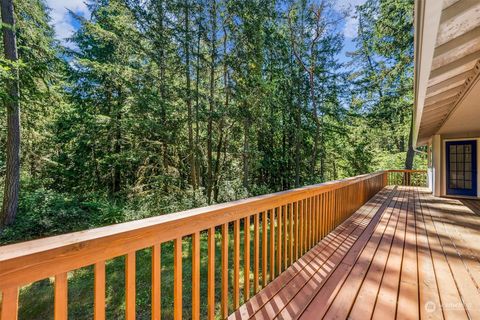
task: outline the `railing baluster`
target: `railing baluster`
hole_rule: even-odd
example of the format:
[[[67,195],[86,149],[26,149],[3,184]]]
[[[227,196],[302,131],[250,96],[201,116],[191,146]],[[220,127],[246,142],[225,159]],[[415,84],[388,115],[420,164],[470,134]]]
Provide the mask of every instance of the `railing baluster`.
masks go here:
[[[331,232],[333,225],[334,212],[335,202],[334,204],[335,197],[334,199],[335,194],[334,191],[330,191],[332,192],[329,192],[328,215],[329,219],[328,224],[327,234]]]
[[[250,216],[246,217],[245,216],[244,223],[244,302],[246,302],[250,297]]]
[[[10,288],[2,291],[2,299],[0,319],[5,320],[17,320],[18,314],[18,288]]]
[[[301,257],[303,255],[304,245],[304,202],[305,201],[301,200],[297,203],[299,204],[299,209],[298,213],[299,217],[299,256],[297,259]]]
[[[182,319],[183,309],[182,298],[183,300],[182,285],[182,246],[182,237],[174,239],[174,319],[178,320]]]
[[[125,285],[126,294],[125,292],[126,302],[126,320],[135,320],[136,316],[136,252],[131,252],[126,255],[125,269],[126,277],[125,281],[126,287]]]
[[[94,266],[94,320],[105,320],[105,265],[105,261],[99,261]]]
[[[332,231],[336,228],[336,224],[338,213],[341,210],[339,202],[341,200],[340,197],[339,193],[340,193],[339,189],[338,189],[333,192],[334,202],[333,204],[334,208],[333,213],[332,226],[331,231]]]
[[[253,290],[255,295],[259,290],[259,258],[260,246],[259,242],[260,242],[259,222],[259,218],[260,214],[258,213],[254,215],[254,269]]]
[[[282,208],[283,228],[283,270],[286,270],[288,266],[288,258],[287,254],[288,248],[288,241],[287,216],[287,206],[283,204]]]
[[[208,273],[207,277],[208,285],[208,291],[207,295],[208,301],[208,319],[213,320],[215,317],[215,227],[208,228]]]
[[[55,290],[54,297],[55,298],[54,305],[54,320],[66,320],[68,317],[68,281],[67,272],[55,275],[55,287],[54,292]]]
[[[304,228],[305,236],[305,247],[304,254],[309,250],[310,238],[310,200],[311,199],[307,198],[305,200],[305,230]]]
[[[345,205],[346,199],[345,195],[346,191],[345,188],[341,188],[340,191],[339,205],[340,209],[338,214],[335,228],[336,227],[340,225],[341,218],[343,215],[345,211]]]
[[[314,197],[310,197],[310,225],[311,223],[310,230],[310,244],[308,249],[310,250],[315,242],[315,199]]]
[[[299,218],[300,212],[300,202],[298,201],[294,203],[295,208],[294,212],[295,210],[295,260],[298,260],[299,258],[300,238],[299,232],[300,228],[300,216]]]
[[[317,220],[316,199],[316,195],[315,195],[313,196],[312,197],[312,247],[314,247],[316,245],[317,241]]]
[[[271,282],[275,277],[275,210],[274,208],[270,210],[270,268],[269,281]]]
[[[281,207],[277,207],[276,209],[277,213],[277,244],[276,242],[277,250],[277,271],[276,275],[279,275],[282,271],[282,243],[283,239],[282,238],[282,214]]]
[[[311,222],[312,226],[311,231],[311,243],[310,248],[311,248],[315,245],[316,241],[315,236],[316,230],[316,226],[315,207],[315,196],[312,196],[311,199]]]
[[[222,319],[226,319],[228,316],[228,277],[229,279],[228,272],[228,258],[229,236],[228,223],[222,224],[222,294],[221,307]]]
[[[317,198],[316,214],[317,220],[317,244],[321,239],[321,195],[319,194],[318,193]]]
[[[314,195],[313,199],[314,199],[313,213],[314,217],[314,235],[313,237],[314,241],[313,246],[315,246],[318,242],[318,227],[319,223],[318,218],[318,195]]]
[[[308,221],[308,199],[304,199],[303,202],[302,209],[303,207],[303,218],[304,216],[303,222],[304,220],[303,239],[304,240],[302,254],[303,256],[308,249],[308,226],[309,228]]]
[[[161,320],[161,244],[155,244],[152,249],[152,309],[152,320]]]
[[[307,198],[306,201],[306,224],[307,222],[306,229],[306,248],[305,252],[308,252],[311,246],[311,198]]]
[[[240,291],[239,284],[240,262],[240,220],[235,220],[234,223],[234,262],[233,285],[233,298],[234,310],[238,309],[239,305],[239,289]]]
[[[196,320],[200,319],[200,263],[201,265],[200,256],[200,232],[195,232],[192,236],[192,297],[192,319]]]
[[[293,252],[294,230],[294,219],[293,221],[294,216],[293,207],[293,203],[289,203],[288,206],[289,210],[289,265],[292,265],[294,261],[293,260],[294,253]]]
[[[265,287],[267,283],[267,266],[268,256],[267,249],[268,251],[267,234],[268,212],[269,211],[264,211],[262,214],[262,287]]]
[[[321,196],[321,236],[322,240],[325,236],[326,234],[326,198],[327,194],[326,193],[322,193]]]
[[[330,219],[329,215],[330,211],[330,192],[326,192],[325,194],[324,192],[324,214],[323,212],[324,218],[324,224],[325,224],[323,229],[324,231],[323,233],[324,237],[327,236],[327,235],[329,231],[329,223]]]

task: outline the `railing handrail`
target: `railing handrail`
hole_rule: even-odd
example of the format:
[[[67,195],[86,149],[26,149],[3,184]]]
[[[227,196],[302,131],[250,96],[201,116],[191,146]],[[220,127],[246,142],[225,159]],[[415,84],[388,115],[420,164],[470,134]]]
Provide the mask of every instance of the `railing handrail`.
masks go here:
[[[262,212],[282,203],[295,201],[308,196],[337,189],[384,174],[390,170],[385,170],[344,179],[332,181],[285,191],[199,208],[123,223],[19,243],[0,247],[0,290],[25,285],[52,276],[94,264],[99,261],[110,259],[143,249],[153,245],[169,241],[217,226],[250,216],[254,212]]]
[[[394,169],[390,170],[386,170],[386,172],[396,172],[400,173],[404,172],[411,173],[427,173],[427,170],[411,169]]]

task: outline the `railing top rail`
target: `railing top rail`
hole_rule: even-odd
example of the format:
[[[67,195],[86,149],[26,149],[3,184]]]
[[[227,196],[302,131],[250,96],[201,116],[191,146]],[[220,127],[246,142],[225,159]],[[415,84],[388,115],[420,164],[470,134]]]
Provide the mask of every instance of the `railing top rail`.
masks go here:
[[[239,219],[243,218],[256,212],[260,212],[316,194],[338,189],[351,184],[383,175],[386,171],[379,172],[313,185],[291,190],[269,194],[211,206],[200,208],[129,222],[51,237],[0,247],[0,290],[11,287],[27,284],[53,275],[91,265],[99,261],[110,259],[160,243],[168,241]]]
[[[421,170],[405,169],[396,169],[392,170],[386,170],[386,172],[399,173],[407,172],[408,173],[427,173],[427,170]]]

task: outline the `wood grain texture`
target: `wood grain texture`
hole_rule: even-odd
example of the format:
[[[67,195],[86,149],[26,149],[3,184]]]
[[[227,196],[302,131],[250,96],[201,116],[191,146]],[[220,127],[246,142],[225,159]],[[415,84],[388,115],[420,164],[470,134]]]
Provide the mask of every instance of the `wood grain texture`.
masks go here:
[[[201,208],[104,227],[10,245],[4,246],[0,252],[0,290],[13,287],[17,287],[58,274],[74,270],[135,251],[191,234],[238,219],[242,219],[255,212],[263,211],[311,196],[320,191],[333,190],[345,185],[353,184],[366,179],[372,179],[377,176],[381,176],[383,172],[364,175],[267,195]]]
[[[244,272],[244,279],[243,283],[244,299],[246,302],[250,297],[250,270],[251,272],[250,263],[250,242],[251,238],[250,231],[250,216],[244,218],[244,254],[243,258],[244,266],[243,270]]]
[[[183,269],[182,262],[182,238],[180,237],[174,240],[174,289],[173,287],[174,293],[174,320],[181,320],[183,315],[183,301],[182,303],[183,295],[183,288],[182,273]]]
[[[152,247],[152,308],[152,320],[161,320],[161,244],[157,244]]]
[[[54,297],[54,320],[66,320],[68,317],[68,282],[67,273],[63,273],[55,276]]]
[[[282,205],[282,221],[283,233],[283,237],[282,242],[283,240],[282,249],[282,258],[283,264],[282,271],[287,269],[288,265],[288,223],[287,225],[288,219],[288,214],[287,209],[288,207],[284,205],[283,207]]]
[[[0,317],[1,320],[17,320],[18,316],[18,288],[11,288],[3,291],[2,294],[2,301]]]
[[[269,279],[270,283],[275,277],[275,224],[275,209],[271,209],[270,212],[269,228],[270,230],[270,240],[269,238],[270,249],[269,253],[270,257],[270,266]]]
[[[252,292],[258,293],[261,275],[263,287],[272,281],[317,243],[325,220],[326,234],[350,216],[368,197],[361,196],[363,185],[368,182],[371,196],[382,187],[385,171],[254,198],[147,219],[72,234],[3,247],[0,253],[0,291],[52,275],[62,276],[68,272],[90,264],[95,264],[94,314],[96,319],[105,319],[105,260],[126,254],[125,280],[126,319],[136,319],[135,251],[152,247],[152,276],[151,298],[152,319],[160,319],[161,291],[161,243],[174,240],[173,258],[174,262],[174,319],[181,319],[183,311],[182,256],[182,238],[192,238],[192,319],[200,319],[200,232],[208,229],[208,287],[207,291],[208,317],[213,320],[215,311],[215,226],[222,226],[222,275],[221,292],[218,296],[221,301],[221,316],[225,318],[228,314],[228,272],[228,224],[233,222],[233,308],[238,309],[240,301],[240,254],[243,254],[243,299],[248,300]],[[63,319],[63,305],[67,304],[66,299],[57,298],[56,307],[59,319]],[[65,296],[66,288],[62,288],[62,278],[58,280],[58,297]],[[243,235],[243,253],[240,252],[240,226],[243,219],[244,224]],[[320,214],[322,203],[320,195],[324,195],[325,217]],[[251,245],[250,216],[253,220],[253,249]]]
[[[229,228],[228,222],[222,225],[222,273],[221,306],[221,313],[222,319],[228,318],[228,301],[229,279],[228,271],[229,269],[228,261],[229,241],[229,231],[228,226]]]
[[[208,303],[207,310],[208,308],[208,319],[213,320],[215,317],[215,246],[215,227],[211,227],[213,228],[209,228],[208,233],[208,277],[207,281],[208,283],[208,291],[207,295]]]
[[[234,220],[234,256],[233,263],[234,261],[233,280],[233,305],[234,309],[238,309],[240,302],[240,283],[239,279],[240,273],[240,220]]]
[[[268,261],[268,213],[269,212],[265,211],[262,214],[262,287],[265,287],[267,285],[268,279],[267,277],[268,273],[267,265]]]
[[[276,271],[275,276],[276,276],[282,272],[283,268],[282,262],[282,258],[283,254],[282,253],[283,242],[282,233],[283,235],[282,228],[282,212],[281,207],[277,207],[276,209],[277,215],[276,224],[277,222],[276,233],[277,237],[276,242],[276,259],[277,257],[276,266]]]
[[[97,262],[94,266],[94,320],[105,320],[105,280],[106,282],[105,273],[105,261],[100,261],[102,262]]]
[[[299,237],[300,231],[300,226],[299,228],[300,221],[299,214],[300,210],[299,208],[300,202],[295,202],[294,205],[294,221],[295,219],[294,226],[294,232],[295,234],[294,238],[295,254],[294,259],[298,261],[300,254],[300,235]]]
[[[259,270],[260,248],[260,220],[259,218],[260,214],[258,213],[254,215],[254,239],[253,243],[254,251],[253,255],[254,259],[253,264],[253,292],[256,294],[259,290]]]
[[[293,203],[289,203],[288,207],[289,213],[289,217],[288,215],[289,221],[289,255],[288,257],[289,261],[289,265],[293,264],[294,262],[294,213],[293,211],[294,205]]]
[[[287,314],[277,317],[282,308],[288,304],[288,301],[298,293],[306,288],[302,285],[309,285],[307,281],[315,272],[315,270],[327,270],[331,268],[331,262],[328,258],[333,255],[338,256],[338,252],[344,252],[347,245],[346,240],[351,246],[351,239],[359,236],[358,230],[366,228],[362,221],[369,221],[368,212],[375,207],[370,205],[365,212],[361,212],[358,216],[352,216],[350,223],[343,225],[328,235],[325,241],[315,247],[297,261],[289,268],[236,312],[229,317],[232,319],[255,319],[292,318]],[[288,305],[289,311],[293,310],[298,307],[293,305]],[[318,279],[313,279],[312,284],[316,283]],[[382,194],[377,197],[382,197],[386,194]]]
[[[192,235],[192,319],[196,320],[200,319],[200,267],[201,263],[200,258],[200,234],[201,233],[197,232]]]
[[[132,252],[127,254],[125,264],[125,277],[126,277],[125,281],[126,285],[125,287],[126,307],[126,320],[136,320],[136,252]]]
[[[299,257],[301,257],[303,255],[304,251],[304,226],[305,228],[304,219],[304,201],[302,200],[298,202],[299,204],[299,251]]]
[[[383,186],[385,178],[381,177],[375,184],[352,187],[335,193],[336,205],[343,213],[335,217],[345,219],[340,225],[277,278],[229,317],[229,319],[417,319],[475,319],[479,317],[478,304],[480,293],[477,288],[480,281],[480,205],[478,201],[469,201],[435,198],[424,188],[404,186],[400,187],[387,187],[366,204],[357,206],[371,196],[376,185]],[[345,205],[340,203],[340,199],[346,200]],[[353,215],[347,216],[354,209]]]

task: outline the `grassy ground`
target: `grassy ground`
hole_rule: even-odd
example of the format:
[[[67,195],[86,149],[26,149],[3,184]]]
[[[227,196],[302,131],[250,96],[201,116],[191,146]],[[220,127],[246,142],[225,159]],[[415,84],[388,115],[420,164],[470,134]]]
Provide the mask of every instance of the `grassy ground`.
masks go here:
[[[23,288],[20,293],[20,301],[19,319],[40,320],[53,319],[53,279],[47,279]],[[93,319],[93,267],[89,266],[75,271],[69,274],[69,319]],[[124,319],[125,304],[124,299],[125,284],[124,273],[124,257],[120,257],[107,261],[106,265],[107,279],[106,290],[107,312],[107,319]],[[137,319],[150,319],[151,299],[151,249],[137,251],[136,261],[137,265],[136,274],[137,296]],[[173,242],[162,243],[162,272],[161,276],[162,304],[162,319],[173,319]],[[185,320],[191,318],[191,240],[188,236],[183,242],[183,316]],[[201,234],[201,318],[205,318],[207,314],[207,232]],[[220,229],[216,230],[216,242],[216,314],[220,314],[221,276],[221,236]],[[230,312],[234,311],[232,306],[233,252],[233,228],[230,228],[229,237],[229,300]],[[243,254],[241,254],[240,281],[240,287],[243,288]],[[240,253],[243,253],[243,227],[242,225]],[[253,228],[252,231],[250,248],[253,248]],[[240,302],[243,303],[243,290],[240,295]],[[253,261],[253,249],[251,249],[252,256],[250,260]],[[249,269],[253,269],[253,264]],[[260,227],[260,235],[262,231]]]

